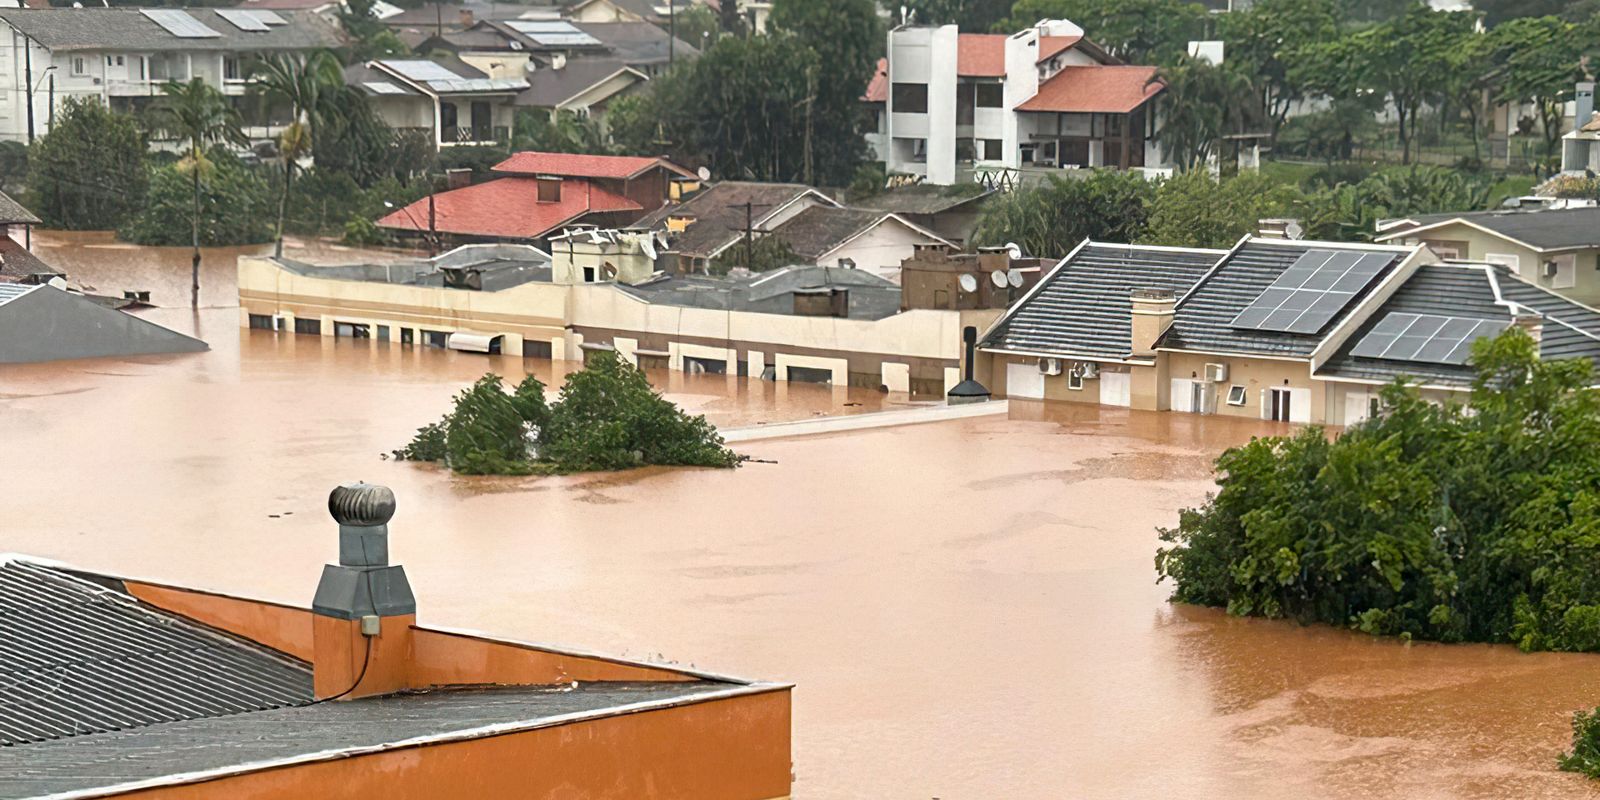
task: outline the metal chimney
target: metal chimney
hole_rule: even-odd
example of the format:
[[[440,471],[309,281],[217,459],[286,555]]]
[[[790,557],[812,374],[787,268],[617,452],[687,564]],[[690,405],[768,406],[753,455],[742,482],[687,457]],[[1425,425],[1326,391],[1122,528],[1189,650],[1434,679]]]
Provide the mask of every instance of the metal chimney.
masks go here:
[[[991,396],[989,390],[975,380],[974,374],[976,351],[977,331],[975,327],[968,326],[963,329],[963,339],[965,347],[965,366],[964,379],[947,393],[947,403],[953,405],[988,401]]]
[[[408,688],[416,601],[402,566],[390,564],[387,523],[396,511],[395,497],[387,487],[358,483],[339,485],[330,494],[327,508],[339,526],[339,564],[325,564],[313,601],[313,685],[317,699],[349,699],[390,693]]]

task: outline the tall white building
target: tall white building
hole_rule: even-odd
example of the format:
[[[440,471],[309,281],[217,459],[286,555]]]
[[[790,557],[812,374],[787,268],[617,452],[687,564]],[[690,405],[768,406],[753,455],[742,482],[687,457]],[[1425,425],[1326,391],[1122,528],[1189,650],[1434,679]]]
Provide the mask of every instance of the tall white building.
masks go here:
[[[1080,27],[1063,20],[1049,20],[1012,35],[960,33],[956,26],[904,26],[890,31],[887,58],[864,98],[875,110],[879,124],[871,143],[891,172],[923,176],[927,183],[945,185],[959,182],[971,169],[1106,167],[1124,169],[1163,169],[1167,166],[1155,141],[1156,99],[1166,87],[1156,77],[1156,67],[1125,65],[1089,40]]]

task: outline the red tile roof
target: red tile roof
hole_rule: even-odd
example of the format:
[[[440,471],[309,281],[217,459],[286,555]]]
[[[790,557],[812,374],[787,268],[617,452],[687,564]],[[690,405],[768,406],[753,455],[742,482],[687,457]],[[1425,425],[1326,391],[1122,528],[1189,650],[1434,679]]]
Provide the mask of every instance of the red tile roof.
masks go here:
[[[1084,38],[1080,35],[1075,36],[1041,36],[1039,42],[1038,62],[1046,61],[1078,44]]]
[[[533,239],[541,237],[589,213],[644,210],[639,204],[583,180],[567,179],[562,181],[561,198],[558,202],[538,202],[537,197],[537,180],[529,177],[505,177],[435,195],[435,228],[441,233],[502,238]],[[412,231],[426,231],[428,227],[428,199],[424,198],[377,220],[379,227]]]
[[[1137,108],[1164,89],[1165,84],[1156,79],[1157,68],[1152,66],[1101,66],[1066,66],[1043,84],[1034,96],[1017,107],[1019,111],[1095,113],[1127,113]]]
[[[888,98],[888,58],[879,58],[877,68],[867,87],[863,100],[870,103],[886,103]]]
[[[556,175],[564,177],[610,179],[624,179],[631,178],[658,166],[686,177],[694,177],[689,171],[661,158],[653,157],[613,156],[556,153],[527,151],[512,154],[509,158],[493,167],[494,172],[527,175]]]
[[[962,33],[958,39],[958,51],[957,72],[960,77],[1004,77],[1006,73],[1005,64],[1005,44],[1008,36],[1004,34],[976,34]]]

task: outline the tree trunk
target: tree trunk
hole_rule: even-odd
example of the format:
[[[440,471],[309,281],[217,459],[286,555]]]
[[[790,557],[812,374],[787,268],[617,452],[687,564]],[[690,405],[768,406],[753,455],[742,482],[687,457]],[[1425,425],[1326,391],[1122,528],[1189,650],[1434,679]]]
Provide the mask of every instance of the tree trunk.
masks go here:
[[[200,210],[200,149],[197,144],[193,149],[192,164],[193,203],[191,219],[192,249],[192,307],[198,309],[199,279],[201,262],[202,258],[200,248],[199,226]]]
[[[1396,106],[1398,125],[1398,134],[1399,142],[1402,152],[1402,165],[1410,164],[1409,132],[1406,107],[1397,102]]]

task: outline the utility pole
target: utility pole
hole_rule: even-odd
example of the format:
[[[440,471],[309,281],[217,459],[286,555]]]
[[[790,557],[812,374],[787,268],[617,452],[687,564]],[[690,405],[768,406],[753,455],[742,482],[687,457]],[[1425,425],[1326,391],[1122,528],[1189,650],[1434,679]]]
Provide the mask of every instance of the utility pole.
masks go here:
[[[746,210],[746,224],[744,229],[745,239],[745,268],[750,269],[753,262],[753,237],[754,233],[753,222],[753,203],[748,202],[745,204]]]
[[[669,70],[674,63],[676,34],[675,27],[675,0],[668,0],[669,31],[669,40],[668,44],[669,52]]]
[[[430,179],[430,192],[428,196],[428,209],[429,233],[428,237],[429,247],[429,257],[434,259],[438,254],[438,235],[436,225],[436,215],[435,198],[437,183]]]
[[[29,145],[35,141],[35,126],[34,93],[31,64],[31,42],[25,35],[23,39],[25,58],[25,84],[27,108],[27,133]]]

